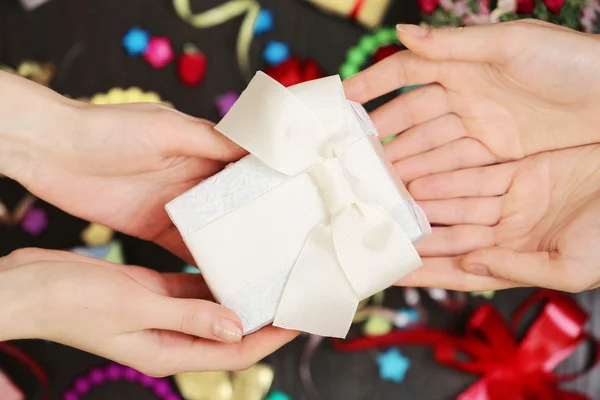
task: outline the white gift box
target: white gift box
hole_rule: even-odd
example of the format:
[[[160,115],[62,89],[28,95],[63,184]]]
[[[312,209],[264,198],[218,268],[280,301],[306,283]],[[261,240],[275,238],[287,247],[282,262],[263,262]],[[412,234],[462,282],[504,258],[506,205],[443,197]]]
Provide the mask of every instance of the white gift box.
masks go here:
[[[384,156],[375,128],[363,108],[345,98],[339,76],[329,77],[286,88],[259,71],[229,112],[215,128],[251,153],[167,204],[166,209],[191,252],[216,300],[235,311],[242,321],[245,335],[269,324],[326,336],[345,337],[359,301],[388,287],[422,264],[413,244],[430,234],[430,227],[424,214],[411,197]]]

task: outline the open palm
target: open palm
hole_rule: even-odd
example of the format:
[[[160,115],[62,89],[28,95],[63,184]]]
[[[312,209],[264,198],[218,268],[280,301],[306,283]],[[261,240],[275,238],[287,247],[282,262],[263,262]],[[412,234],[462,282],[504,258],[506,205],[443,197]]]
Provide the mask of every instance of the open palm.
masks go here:
[[[424,259],[424,267],[400,283],[410,285],[425,281],[428,286],[438,286],[463,290],[484,290],[531,285],[571,291],[580,291],[598,286],[600,282],[600,253],[596,250],[600,239],[600,228],[597,223],[600,217],[600,145],[592,145],[538,154],[519,161],[442,173],[422,177],[410,182],[409,190],[423,208],[431,222],[442,226],[434,226],[432,235],[417,246]]]
[[[365,102],[402,86],[428,84],[394,99],[373,112],[371,116],[381,135],[387,137],[403,132],[385,148],[407,182],[421,175],[515,160],[540,152],[599,142],[600,106],[600,41],[595,37],[539,21],[517,21],[495,25],[425,31],[421,37],[416,26],[400,27],[399,38],[411,50],[399,52],[346,81],[345,88],[350,99]]]

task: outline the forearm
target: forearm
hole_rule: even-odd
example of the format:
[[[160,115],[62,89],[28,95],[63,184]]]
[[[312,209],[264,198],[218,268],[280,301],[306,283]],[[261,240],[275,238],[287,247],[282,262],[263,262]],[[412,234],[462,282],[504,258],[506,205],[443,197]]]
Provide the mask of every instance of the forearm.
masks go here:
[[[31,175],[35,169],[40,167],[43,160],[39,158],[37,149],[52,143],[51,138],[54,134],[67,126],[73,112],[72,101],[61,96],[49,89],[33,82],[15,75],[0,71],[0,173],[21,182]]]

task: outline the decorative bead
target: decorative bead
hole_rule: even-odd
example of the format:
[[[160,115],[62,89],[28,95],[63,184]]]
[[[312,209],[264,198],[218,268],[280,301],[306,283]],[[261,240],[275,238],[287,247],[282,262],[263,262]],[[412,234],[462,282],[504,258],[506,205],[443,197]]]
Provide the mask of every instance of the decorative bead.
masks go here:
[[[270,65],[276,65],[280,64],[288,59],[290,55],[289,45],[283,42],[277,41],[270,41],[267,45],[262,55],[265,62]]]
[[[377,48],[378,47],[378,43],[375,37],[371,36],[372,35],[369,35],[362,37],[358,45],[363,51],[370,53],[374,52]]]
[[[130,56],[137,56],[141,55],[145,52],[147,48],[149,43],[150,35],[146,30],[141,29],[137,27],[133,27],[125,35],[122,40],[122,44]]]
[[[158,396],[163,396],[171,391],[170,386],[166,381],[162,380],[157,380],[154,385],[153,388],[154,393]]]
[[[359,64],[357,65],[363,64],[366,60],[366,54],[359,48],[353,47],[348,53],[347,57],[347,61],[353,64]]]
[[[384,335],[388,333],[392,330],[392,326],[390,322],[386,319],[380,316],[376,315],[372,315],[367,321],[364,326],[364,331],[365,335],[370,336],[379,336]]]
[[[63,400],[79,400],[79,396],[76,394],[72,392],[68,392],[63,395]]]
[[[174,58],[174,53],[172,48],[170,39],[163,37],[152,37],[149,41],[148,46],[146,50],[143,55],[145,60],[149,63],[156,69],[160,69],[164,67],[171,62]]]
[[[75,380],[75,384],[74,385],[75,389],[78,394],[83,395],[89,392],[92,386],[88,379],[85,377],[80,377]]]
[[[152,387],[155,383],[157,379],[158,378],[151,377],[147,375],[142,375],[140,378],[140,384],[145,387]]]
[[[257,36],[265,33],[272,30],[274,26],[273,17],[273,12],[267,9],[261,9],[256,19],[254,27],[254,35]]]
[[[122,377],[123,373],[123,370],[119,365],[115,364],[111,364],[106,368],[105,372],[108,379],[113,381],[118,380]]]
[[[356,66],[351,64],[346,64],[341,68],[340,72],[341,78],[344,79],[350,78],[351,76],[356,75],[359,71],[359,67]]]
[[[132,368],[125,368],[123,372],[124,379],[130,382],[134,382],[135,381],[139,378],[141,374],[136,370]]]
[[[89,373],[90,380],[93,384],[98,385],[102,384],[106,381],[106,377],[103,371],[99,368],[95,368],[91,370],[90,375]]]

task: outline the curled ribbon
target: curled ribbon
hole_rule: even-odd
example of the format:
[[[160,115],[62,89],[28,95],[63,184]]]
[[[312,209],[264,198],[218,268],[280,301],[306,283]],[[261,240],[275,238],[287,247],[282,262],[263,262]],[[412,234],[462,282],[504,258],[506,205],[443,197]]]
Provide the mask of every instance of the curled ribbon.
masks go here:
[[[591,339],[583,329],[587,316],[571,297],[558,293],[544,290],[535,294],[524,303],[513,316],[511,329],[504,321],[499,313],[489,304],[481,305],[471,317],[464,337],[455,336],[443,331],[424,329],[409,331],[395,331],[380,337],[363,337],[348,341],[334,340],[334,347],[341,351],[359,351],[383,346],[402,345],[433,345],[435,358],[442,364],[467,372],[482,375],[480,379],[458,396],[457,400],[524,400],[528,399],[547,400],[588,400],[585,396],[563,390],[556,386],[557,382],[578,378],[582,373],[559,376],[553,373],[554,369],[574,352],[579,345]],[[539,301],[545,301],[544,307],[522,341],[518,342],[513,332],[524,313]],[[594,362],[588,369],[596,365],[600,359],[598,344],[594,338],[595,349]],[[457,353],[466,354],[471,360],[464,361],[457,358]]]
[[[400,225],[384,208],[376,204],[359,199],[355,190],[361,179],[350,179],[350,172],[365,170],[369,163],[382,163],[376,156],[365,157],[374,152],[368,139],[353,142],[349,134],[351,122],[350,105],[345,97],[340,79],[336,76],[303,83],[289,88],[284,87],[260,71],[225,117],[215,128],[271,168],[286,175],[294,176],[306,172],[319,194],[327,218],[312,228],[291,271],[275,314],[274,325],[288,329],[300,330],[323,336],[345,337],[360,301],[381,291],[421,265],[421,261],[409,238]],[[379,190],[398,190],[385,180],[383,172],[361,178],[374,182]]]

